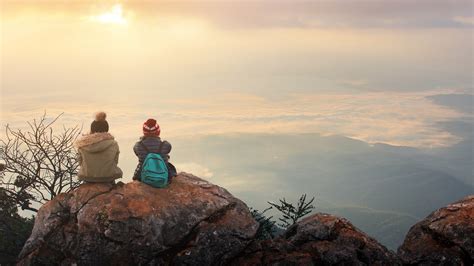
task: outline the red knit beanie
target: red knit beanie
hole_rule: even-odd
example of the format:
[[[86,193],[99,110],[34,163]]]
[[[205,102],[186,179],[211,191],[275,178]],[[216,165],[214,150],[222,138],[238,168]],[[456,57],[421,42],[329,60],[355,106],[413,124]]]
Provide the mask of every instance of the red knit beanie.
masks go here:
[[[143,125],[143,134],[146,136],[159,136],[160,134],[160,128],[155,119],[148,119]]]

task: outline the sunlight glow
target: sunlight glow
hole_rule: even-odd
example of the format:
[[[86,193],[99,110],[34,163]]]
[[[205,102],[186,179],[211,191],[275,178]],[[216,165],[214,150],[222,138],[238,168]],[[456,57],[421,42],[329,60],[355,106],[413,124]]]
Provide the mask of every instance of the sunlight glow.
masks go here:
[[[96,16],[92,16],[89,18],[93,21],[94,21],[106,24],[114,24],[123,25],[127,24],[127,20],[124,18],[123,13],[122,6],[121,4],[117,4],[113,6],[111,10],[105,13],[100,14]]]

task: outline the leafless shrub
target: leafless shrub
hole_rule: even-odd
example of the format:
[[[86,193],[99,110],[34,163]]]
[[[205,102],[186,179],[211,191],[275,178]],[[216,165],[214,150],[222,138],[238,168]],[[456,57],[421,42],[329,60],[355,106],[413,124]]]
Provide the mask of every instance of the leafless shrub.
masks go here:
[[[28,123],[28,130],[12,129],[9,125],[5,125],[5,138],[0,140],[0,155],[4,162],[2,173],[0,177],[0,190],[4,191],[0,195],[4,195],[5,199],[13,202],[22,209],[37,212],[35,207],[46,202],[62,192],[66,192],[73,189],[80,184],[75,179],[79,165],[73,145],[82,129],[77,126],[71,127],[65,127],[59,132],[53,131],[53,124],[57,122],[62,114],[51,120],[47,119],[46,112],[43,116]]]

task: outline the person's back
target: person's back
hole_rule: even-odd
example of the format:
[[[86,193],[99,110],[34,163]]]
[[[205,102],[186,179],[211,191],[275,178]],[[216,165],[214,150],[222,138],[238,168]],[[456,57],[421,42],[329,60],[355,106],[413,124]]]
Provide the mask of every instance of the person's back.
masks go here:
[[[111,182],[118,178],[122,178],[122,170],[118,167],[119,147],[113,136],[108,131],[108,125],[105,113],[100,113],[96,116],[96,120],[91,125],[91,133],[83,136],[76,141],[75,145],[78,150],[78,156],[80,167],[78,174],[79,180],[90,182]]]
[[[166,162],[169,158],[169,154],[171,150],[171,144],[167,141],[162,141],[159,136],[144,136],[134,145],[134,151],[138,158],[140,163],[142,163],[148,153],[159,153]]]
[[[172,165],[168,162],[169,158],[169,154],[172,148],[171,144],[167,141],[161,140],[160,135],[161,131],[159,126],[154,119],[148,119],[143,125],[143,135],[140,139],[134,146],[133,150],[139,160],[138,164],[133,177],[134,180],[140,180],[141,168],[144,161],[148,153],[155,153],[160,154],[167,164],[170,172],[169,176],[170,178],[176,175],[176,171]]]

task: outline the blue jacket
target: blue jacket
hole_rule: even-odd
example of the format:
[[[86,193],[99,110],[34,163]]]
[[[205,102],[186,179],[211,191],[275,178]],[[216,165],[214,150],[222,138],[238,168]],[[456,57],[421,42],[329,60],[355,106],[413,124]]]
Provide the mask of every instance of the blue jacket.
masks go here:
[[[169,154],[171,150],[172,147],[170,143],[166,141],[162,141],[159,137],[150,136],[146,137],[141,137],[139,141],[134,145],[134,151],[139,160],[139,164],[140,166],[143,162],[147,154],[147,152],[140,142],[142,142],[150,152],[155,153],[159,153],[159,150],[160,144],[162,145],[160,154],[165,161],[167,162],[169,159]]]

